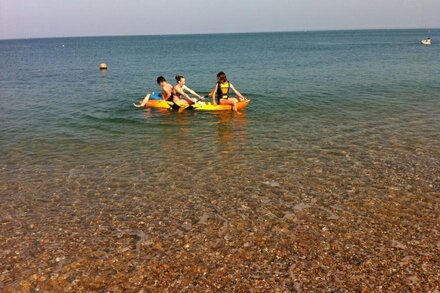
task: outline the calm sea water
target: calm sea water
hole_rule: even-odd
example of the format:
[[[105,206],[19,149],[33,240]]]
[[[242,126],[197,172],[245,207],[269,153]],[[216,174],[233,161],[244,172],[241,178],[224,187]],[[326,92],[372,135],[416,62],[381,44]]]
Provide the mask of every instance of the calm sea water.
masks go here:
[[[98,211],[113,220],[118,229],[130,227],[144,216],[151,215],[170,225],[191,218],[195,224],[203,211],[223,211],[223,217],[230,220],[242,212],[233,209],[245,203],[256,211],[254,224],[268,215],[252,206],[253,196],[263,196],[272,207],[271,214],[287,214],[288,207],[280,203],[279,194],[273,189],[281,189],[285,201],[307,202],[344,196],[369,195],[374,197],[388,191],[416,194],[439,192],[440,141],[440,30],[430,30],[433,46],[422,46],[419,41],[427,36],[425,30],[371,30],[355,31],[160,36],[67,38],[0,41],[0,191],[4,218],[18,216],[21,221],[53,227],[67,225],[78,232],[88,230],[87,219],[95,217]],[[175,112],[133,108],[131,104],[141,99],[147,91],[160,91],[154,80],[161,74],[171,81],[176,74],[185,75],[188,87],[206,95],[215,85],[217,71],[225,71],[236,88],[253,101],[242,113]],[[103,61],[110,67],[104,77],[97,68]],[[168,229],[157,225],[158,238]],[[59,217],[73,211],[70,217]],[[9,229],[3,235],[14,235]]]
[[[94,169],[135,159],[145,167],[170,167],[159,158],[179,157],[194,162],[194,157],[200,157],[199,165],[203,169],[209,158],[216,163],[225,159],[217,156],[229,147],[246,154],[240,162],[234,161],[234,154],[228,159],[231,163],[252,165],[257,161],[285,152],[298,152],[294,157],[298,159],[329,145],[340,148],[353,144],[363,147],[372,144],[387,146],[393,138],[398,145],[436,149],[439,141],[440,69],[438,44],[434,41],[440,32],[433,29],[434,44],[429,47],[420,46],[419,41],[427,32],[418,30],[389,30],[383,31],[309,32],[218,35],[114,37],[0,41],[0,98],[1,142],[3,171],[59,158],[73,165],[84,164]],[[225,71],[236,87],[254,101],[243,115],[200,113],[176,113],[133,110],[131,103],[142,98],[147,91],[159,91],[154,78],[163,74],[170,82],[177,73],[185,75],[189,86],[206,95],[213,87],[217,71]],[[102,61],[110,66],[105,78],[96,68]],[[286,161],[283,157],[273,168]]]

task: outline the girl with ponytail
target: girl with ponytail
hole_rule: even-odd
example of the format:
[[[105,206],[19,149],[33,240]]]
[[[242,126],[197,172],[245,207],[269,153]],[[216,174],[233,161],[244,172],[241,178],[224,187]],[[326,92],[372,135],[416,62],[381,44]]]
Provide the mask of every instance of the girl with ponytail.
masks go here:
[[[204,96],[201,96],[191,89],[185,85],[186,81],[185,77],[180,75],[176,75],[175,78],[177,83],[173,88],[173,94],[176,99],[177,100],[181,102],[184,101],[188,102],[190,105],[195,103],[199,101],[200,100],[204,100]],[[185,92],[188,92],[194,96],[197,98],[192,98]]]

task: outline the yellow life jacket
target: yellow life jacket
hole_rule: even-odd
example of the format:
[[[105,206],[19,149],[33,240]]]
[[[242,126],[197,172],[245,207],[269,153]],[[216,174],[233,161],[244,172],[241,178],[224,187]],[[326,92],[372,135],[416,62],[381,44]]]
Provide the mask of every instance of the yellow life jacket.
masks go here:
[[[230,85],[229,81],[228,81],[224,83],[218,82],[217,83],[217,99],[228,99],[229,95]]]

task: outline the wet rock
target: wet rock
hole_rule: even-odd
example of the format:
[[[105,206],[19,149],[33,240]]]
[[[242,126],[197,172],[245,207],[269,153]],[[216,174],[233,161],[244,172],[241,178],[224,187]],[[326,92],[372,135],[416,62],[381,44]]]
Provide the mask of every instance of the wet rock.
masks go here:
[[[303,210],[306,209],[310,208],[312,206],[309,204],[307,204],[303,202],[302,202],[298,204],[296,204],[293,208],[294,210],[298,212]]]
[[[289,212],[287,212],[285,213],[283,218],[287,220],[294,220],[296,217],[295,213]]]
[[[190,222],[186,222],[182,225],[182,229],[183,228],[187,231],[193,230],[192,229],[192,224]]]
[[[199,224],[203,224],[201,225],[207,224],[209,218],[209,214],[205,212],[199,219],[198,225]]]
[[[411,282],[409,283],[415,284],[419,284],[420,282],[418,277],[416,276],[411,276],[407,279]]]
[[[406,249],[407,247],[403,244],[402,243],[395,240],[392,240],[391,243],[391,247],[401,249]]]
[[[177,236],[180,237],[184,237],[185,234],[182,230],[178,229],[176,231]]]
[[[271,187],[275,187],[273,188],[278,187],[280,187],[280,185],[277,181],[271,180],[272,181],[267,181],[263,182],[264,184],[269,186]]]
[[[327,212],[329,216],[327,218],[330,220],[338,220],[339,218],[339,216],[334,213],[330,210],[326,208],[322,208],[321,206],[321,209]]]

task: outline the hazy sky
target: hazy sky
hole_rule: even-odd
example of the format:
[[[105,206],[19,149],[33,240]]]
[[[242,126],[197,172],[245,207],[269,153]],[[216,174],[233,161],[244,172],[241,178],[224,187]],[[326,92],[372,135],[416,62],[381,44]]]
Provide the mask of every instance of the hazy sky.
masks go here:
[[[157,1],[147,0],[0,0],[0,39],[19,38],[74,36],[121,35],[172,34],[201,33],[284,31],[309,30],[356,29],[383,28],[425,28],[440,27],[440,0],[224,0],[215,2],[210,0],[161,0]]]

